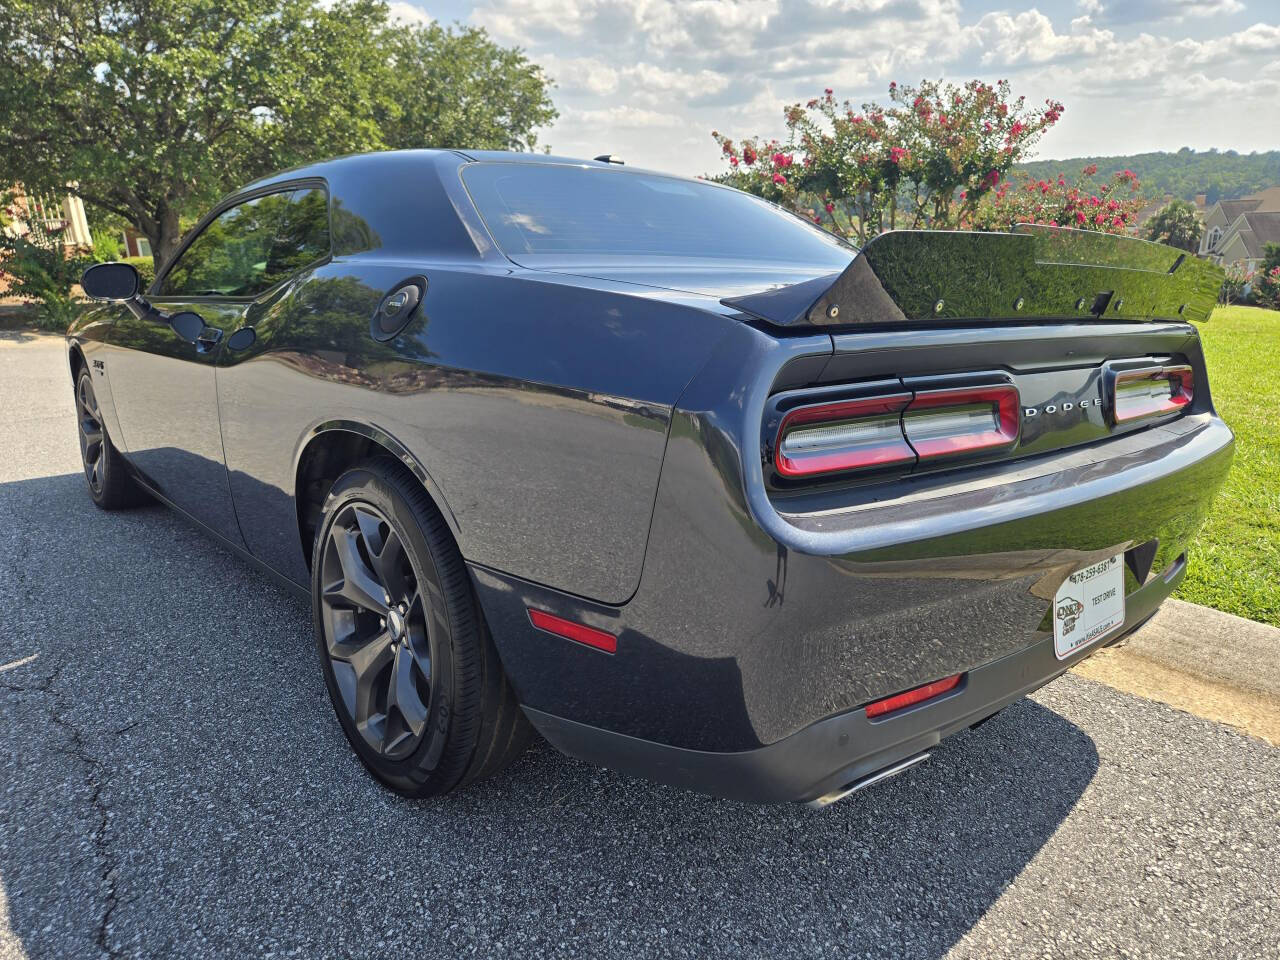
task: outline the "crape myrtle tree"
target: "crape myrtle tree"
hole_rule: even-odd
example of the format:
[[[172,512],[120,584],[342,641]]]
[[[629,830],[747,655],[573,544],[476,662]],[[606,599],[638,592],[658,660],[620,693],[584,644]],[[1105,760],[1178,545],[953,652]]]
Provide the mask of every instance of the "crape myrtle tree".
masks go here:
[[[1021,223],[1063,227],[1112,233],[1127,233],[1144,204],[1137,176],[1130,170],[1119,171],[1099,183],[1097,165],[1089,164],[1071,181],[1062,173],[1048,179],[1035,179],[1023,173],[1016,173],[985,195],[969,217],[962,225],[976,229],[1006,231]]]
[[[550,80],[518,50],[499,47],[480,29],[390,24],[386,6],[375,0],[344,0],[324,6],[314,0],[6,0],[0,7],[0,184],[22,182],[30,192],[78,193],[89,206],[117,215],[148,238],[158,265],[180,242],[182,216],[193,217],[224,193],[270,171],[343,153],[388,147],[454,145],[531,150],[538,130],[557,116],[548,96]]]
[[[1121,233],[1129,231],[1142,204],[1137,177],[1127,169],[1099,182],[1096,164],[1069,179],[1064,173],[1043,181],[1015,171],[1039,138],[1062,116],[1063,104],[1052,100],[1032,110],[1022,97],[1013,97],[1007,80],[991,85],[975,79],[961,86],[925,81],[918,86],[889,84],[889,106],[837,101],[831,88],[805,104],[792,104],[783,112],[788,133],[785,141],[748,138],[738,142],[713,130],[729,170],[713,178],[793,209],[834,232],[862,243],[886,229],[902,228],[1006,230],[1021,222]]]
[[[925,80],[918,86],[889,84],[889,104],[838,102],[830,88],[820,97],[785,108],[786,142],[749,138],[738,142],[713,130],[730,170],[714,178],[795,209],[837,233],[863,242],[888,228],[954,228],[972,221],[986,195],[996,192],[1011,170],[1062,115],[1063,104],[1050,100],[1041,108],[1029,109],[1023,97],[1013,97],[1007,80],[991,85],[975,79],[960,86]]]

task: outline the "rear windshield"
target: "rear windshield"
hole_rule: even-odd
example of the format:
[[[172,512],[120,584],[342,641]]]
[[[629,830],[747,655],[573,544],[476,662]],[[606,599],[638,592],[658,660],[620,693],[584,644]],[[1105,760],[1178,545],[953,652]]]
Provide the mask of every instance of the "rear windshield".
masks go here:
[[[853,250],[827,233],[753,196],[720,186],[658,175],[628,173],[615,169],[541,163],[478,163],[465,166],[462,176],[471,197],[501,250],[510,258],[579,256],[736,260],[795,264],[843,270]]]

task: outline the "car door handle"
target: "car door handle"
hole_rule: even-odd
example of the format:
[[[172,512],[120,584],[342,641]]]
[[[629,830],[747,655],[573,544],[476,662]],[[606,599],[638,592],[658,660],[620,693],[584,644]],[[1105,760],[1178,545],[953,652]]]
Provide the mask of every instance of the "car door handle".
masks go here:
[[[206,326],[197,337],[195,341],[197,352],[206,353],[214,349],[221,339],[223,333],[222,329]]]

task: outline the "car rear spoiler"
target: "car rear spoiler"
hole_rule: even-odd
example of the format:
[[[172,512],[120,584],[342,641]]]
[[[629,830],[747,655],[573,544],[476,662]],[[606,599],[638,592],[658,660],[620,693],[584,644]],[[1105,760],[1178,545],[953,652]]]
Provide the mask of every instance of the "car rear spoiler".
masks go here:
[[[1054,227],[1020,225],[1011,233],[944,231],[892,231],[876,237],[863,248],[843,272],[755,294],[722,300],[728,306],[779,328],[830,327],[946,321],[1206,320],[1216,303],[1224,274],[1221,268],[1172,247],[1128,237]]]

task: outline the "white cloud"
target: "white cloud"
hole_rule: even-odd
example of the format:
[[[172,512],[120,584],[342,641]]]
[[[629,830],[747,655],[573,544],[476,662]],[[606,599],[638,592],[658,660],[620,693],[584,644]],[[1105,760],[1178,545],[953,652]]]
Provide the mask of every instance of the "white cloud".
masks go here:
[[[388,4],[389,15],[391,19],[411,24],[430,24],[434,19],[424,8],[403,0],[395,0]]]
[[[518,43],[555,78],[560,120],[543,137],[557,152],[590,156],[608,149],[633,163],[693,174],[717,170],[722,162],[709,134],[714,127],[737,139],[745,135],[783,136],[782,108],[833,87],[840,99],[885,101],[889,80],[1006,78],[1034,104],[1051,97],[1067,104],[1062,122],[1040,142],[1043,154],[1061,156],[1182,146],[1264,149],[1280,144],[1280,123],[1275,110],[1280,23],[1248,22],[1240,0],[1040,0],[1035,7],[969,10],[974,0],[480,0],[469,21],[486,27],[503,43]]]

